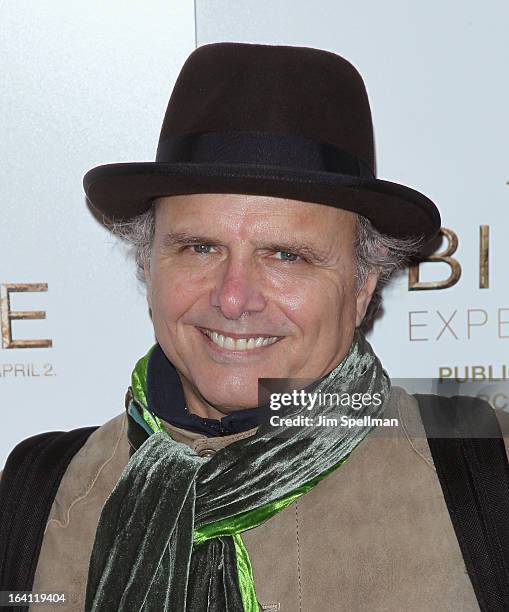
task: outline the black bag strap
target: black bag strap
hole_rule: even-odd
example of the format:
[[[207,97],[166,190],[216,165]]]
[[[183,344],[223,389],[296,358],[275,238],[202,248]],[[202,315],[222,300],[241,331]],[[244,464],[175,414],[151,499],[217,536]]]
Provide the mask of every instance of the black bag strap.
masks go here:
[[[507,612],[509,608],[509,466],[499,422],[494,411],[488,403],[477,398],[463,397],[450,398],[433,395],[416,395],[429,446],[466,567],[482,612]]]
[[[65,471],[73,457],[97,427],[85,427],[66,432],[49,432],[36,435],[22,441],[13,449],[7,459],[0,483],[0,591],[31,591],[46,525],[52,504]],[[12,608],[17,612],[21,609],[28,610],[28,606]]]

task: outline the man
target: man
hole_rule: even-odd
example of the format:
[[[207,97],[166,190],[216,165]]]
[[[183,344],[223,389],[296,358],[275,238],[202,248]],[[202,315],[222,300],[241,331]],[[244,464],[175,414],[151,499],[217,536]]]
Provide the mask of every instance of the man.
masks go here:
[[[162,128],[156,162],[101,166],[87,173],[84,183],[89,202],[110,221],[113,232],[134,244],[138,270],[147,287],[147,298],[157,343],[135,366],[126,400],[126,411],[94,431],[66,466],[49,513],[33,583],[33,592],[68,592],[69,599],[57,609],[81,610],[300,611],[375,610],[479,610],[478,604],[447,509],[415,398],[392,384],[361,330],[367,311],[371,317],[381,287],[406,256],[438,234],[441,217],[431,200],[409,188],[375,178],[372,126],[368,101],[361,77],[349,63],[333,53],[307,48],[218,42],[198,48],[186,61],[173,91]],[[359,416],[356,423],[330,427],[271,425],[260,400],[259,379],[313,381],[305,388],[319,394],[369,398],[360,406],[326,403],[313,410],[296,401],[280,414],[287,418]]]

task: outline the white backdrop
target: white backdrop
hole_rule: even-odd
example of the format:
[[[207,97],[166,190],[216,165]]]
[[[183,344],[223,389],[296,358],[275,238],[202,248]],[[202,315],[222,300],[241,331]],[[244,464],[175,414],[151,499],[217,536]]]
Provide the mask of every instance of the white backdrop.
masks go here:
[[[52,348],[0,349],[0,406],[2,413],[0,467],[15,442],[38,432],[101,424],[123,410],[123,400],[133,364],[154,341],[144,297],[134,274],[134,264],[126,259],[126,251],[93,218],[86,207],[82,184],[83,173],[97,164],[119,161],[153,160],[166,105],[182,63],[195,46],[194,3],[153,0],[149,2],[84,0],[11,2],[0,3],[0,57],[2,78],[0,104],[1,205],[0,284],[47,283],[47,292],[11,293],[11,310],[45,310],[45,320],[13,320],[13,338],[52,339]]]
[[[136,2],[84,0],[14,3],[1,3],[0,26],[0,128],[2,224],[0,246],[0,291],[8,284],[47,283],[47,291],[11,294],[11,310],[45,311],[47,318],[12,321],[13,338],[52,339],[52,348],[0,348],[0,404],[4,425],[1,430],[0,465],[16,442],[36,432],[102,423],[123,410],[123,397],[134,361],[154,342],[144,297],[124,250],[89,214],[81,186],[83,173],[99,163],[153,159],[164,111],[177,73],[193,47],[210,42],[233,41],[314,46],[343,54],[359,69],[366,82],[374,117],[379,176],[415,187],[435,200],[442,212],[444,224],[460,238],[456,256],[462,267],[461,279],[449,289],[408,292],[406,275],[387,293],[384,317],[376,323],[371,339],[393,377],[437,377],[440,367],[489,367],[495,375],[508,368],[509,304],[503,267],[509,181],[507,161],[509,84],[505,78],[508,54],[505,25],[509,16],[508,4],[492,0],[487,11],[480,3],[433,0],[427,3],[399,1],[349,3],[327,0],[317,3],[288,0],[197,0],[196,13],[192,0]],[[489,288],[479,288],[479,225],[490,226]],[[443,279],[450,273],[447,264],[429,264],[423,268],[422,280]]]

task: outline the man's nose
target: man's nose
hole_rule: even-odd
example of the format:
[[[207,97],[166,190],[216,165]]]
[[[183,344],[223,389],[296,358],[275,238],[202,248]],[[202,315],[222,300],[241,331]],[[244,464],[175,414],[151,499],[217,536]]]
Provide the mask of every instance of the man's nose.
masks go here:
[[[262,279],[253,261],[228,259],[218,272],[216,283],[211,295],[211,305],[220,309],[223,315],[229,319],[238,319],[243,313],[258,312],[264,309],[266,302],[262,290]]]

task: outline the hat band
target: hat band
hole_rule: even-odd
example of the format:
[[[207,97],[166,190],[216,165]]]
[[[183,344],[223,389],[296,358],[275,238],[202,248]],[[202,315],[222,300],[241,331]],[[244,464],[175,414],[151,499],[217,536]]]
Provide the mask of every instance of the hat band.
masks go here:
[[[319,142],[309,138],[290,134],[253,131],[227,131],[223,132],[206,132],[184,134],[160,139],[155,162],[172,163],[220,164],[236,165],[240,164],[277,167],[297,170],[330,172],[365,178],[374,178],[374,174],[368,165],[360,159],[332,144]]]

